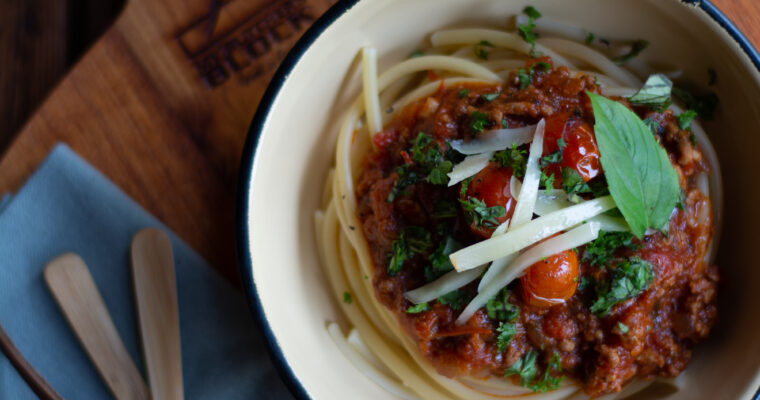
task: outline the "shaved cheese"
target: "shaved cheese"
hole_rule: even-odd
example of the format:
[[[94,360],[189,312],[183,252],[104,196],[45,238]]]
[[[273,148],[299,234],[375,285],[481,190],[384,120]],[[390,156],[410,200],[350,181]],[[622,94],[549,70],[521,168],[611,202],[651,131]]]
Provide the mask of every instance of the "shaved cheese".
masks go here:
[[[563,190],[555,189],[548,195],[543,192],[539,193],[534,211],[536,215],[543,216],[547,214],[575,205],[567,199],[567,195]],[[600,230],[611,232],[621,232],[630,231],[630,228],[624,218],[601,214],[584,221],[587,222],[596,222],[600,224]],[[655,233],[655,230],[649,229],[644,234],[649,235]]]
[[[494,152],[488,152],[482,154],[474,155],[466,157],[463,161],[455,166],[452,171],[447,174],[449,178],[448,186],[450,187],[478,173],[487,166]]]
[[[533,141],[529,150],[529,154],[526,166],[526,171],[522,183],[520,193],[517,199],[517,203],[512,218],[510,230],[520,226],[531,220],[537,195],[540,177],[539,160],[542,155],[543,147],[543,141],[545,126],[545,120],[542,119],[537,125]]]
[[[580,246],[596,239],[598,235],[600,227],[598,223],[592,222],[580,226],[558,236],[549,239],[527,250],[515,258],[513,262],[488,284],[468,305],[456,321],[457,324],[464,324],[480,308],[513,280],[521,275],[528,267],[545,258],[572,248]]]
[[[478,138],[466,142],[462,140],[454,140],[450,142],[451,147],[462,154],[469,155],[478,154],[493,151],[503,150],[514,145],[519,146],[523,144],[528,143],[533,139],[534,132],[536,128],[535,126],[527,126],[523,127],[510,129],[501,129],[489,131],[478,136]]]
[[[418,304],[433,300],[452,291],[460,288],[475,280],[482,272],[485,268],[485,264],[483,266],[460,273],[454,270],[444,275],[436,280],[416,289],[406,292],[404,296],[414,304]],[[509,224],[509,219],[494,230],[492,237],[505,233]]]
[[[416,289],[406,292],[404,295],[411,303],[418,304],[434,300],[439,297],[468,284],[480,276],[486,266],[483,266],[465,271],[461,272],[453,270],[432,282]]]
[[[486,263],[519,251],[531,245],[556,233],[569,228],[615,207],[615,204],[611,196],[605,196],[547,214],[509,231],[505,234],[497,237],[493,237],[460,250],[450,255],[450,259],[456,270],[462,271],[474,268]]]
[[[543,141],[545,126],[545,121],[542,119],[536,127],[534,138],[529,150],[529,154],[526,167],[526,171],[522,183],[518,183],[516,178],[513,175],[510,184],[510,189],[515,186],[516,191],[511,193],[517,202],[509,229],[512,230],[530,221],[533,215],[534,206],[537,198],[540,175],[539,160],[543,152]],[[479,283],[478,290],[481,290],[511,262],[512,258],[510,255],[495,260],[490,266]],[[519,190],[516,186],[520,185]]]

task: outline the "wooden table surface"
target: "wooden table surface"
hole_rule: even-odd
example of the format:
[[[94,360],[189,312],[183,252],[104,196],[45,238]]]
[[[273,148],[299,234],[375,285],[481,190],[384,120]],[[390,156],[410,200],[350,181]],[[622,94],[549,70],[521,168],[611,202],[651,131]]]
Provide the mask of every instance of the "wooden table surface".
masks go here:
[[[113,181],[135,200],[181,236],[216,268],[233,281],[237,281],[234,232],[236,177],[243,144],[251,118],[273,72],[288,50],[303,31],[336,0],[128,0],[124,10],[112,26],[60,83],[20,132],[0,161],[0,192],[17,190],[57,142],[65,142]],[[756,47],[760,47],[760,3],[756,0],[713,0],[750,39]],[[218,15],[215,24],[209,24],[210,15]]]

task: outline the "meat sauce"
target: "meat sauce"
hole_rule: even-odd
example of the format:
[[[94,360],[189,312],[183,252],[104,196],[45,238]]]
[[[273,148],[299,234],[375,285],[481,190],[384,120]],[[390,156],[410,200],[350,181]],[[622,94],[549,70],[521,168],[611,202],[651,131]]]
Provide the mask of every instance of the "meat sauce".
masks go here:
[[[593,112],[586,91],[601,93],[592,75],[575,75],[562,66],[535,75],[530,85],[522,89],[516,71],[502,85],[469,84],[445,88],[404,108],[374,139],[377,150],[366,156],[357,188],[358,210],[375,268],[372,279],[377,298],[396,315],[402,326],[439,373],[449,377],[466,376],[481,377],[504,376],[505,370],[532,349],[538,353],[539,370],[545,369],[552,357],[559,355],[563,373],[578,380],[592,397],[617,391],[632,378],[675,377],[683,371],[690,358],[692,345],[705,338],[717,319],[716,302],[717,268],[703,262],[713,232],[710,200],[696,188],[696,176],[708,169],[698,149],[691,144],[690,132],[681,129],[670,111],[657,113],[647,109],[631,108],[641,117],[657,122],[657,139],[666,148],[684,193],[682,203],[670,218],[668,234],[657,233],[635,240],[638,250],[618,249],[618,257],[637,256],[653,264],[654,280],[640,296],[615,304],[607,315],[592,314],[589,307],[596,297],[594,286],[573,288],[568,300],[551,305],[529,300],[527,283],[518,279],[510,284],[509,302],[520,307],[515,334],[505,351],[499,351],[496,341],[498,324],[481,308],[468,322],[458,327],[454,322],[464,305],[432,301],[427,311],[408,313],[411,303],[404,298],[404,292],[422,286],[431,280],[425,275],[429,252],[410,257],[398,273],[389,276],[387,268],[393,244],[406,226],[422,226],[434,233],[441,220],[436,213],[437,201],[460,198],[460,184],[450,188],[421,181],[408,186],[403,194],[387,201],[399,174],[396,168],[410,162],[408,151],[419,132],[426,132],[443,150],[449,140],[475,138],[472,121],[474,111],[487,115],[485,130],[534,124],[545,117],[549,136],[551,119],[561,116],[579,127],[565,145],[576,150],[564,155],[561,165],[573,166],[585,182],[603,174],[597,155],[594,159]],[[455,239],[465,247],[491,235],[471,228],[460,212],[450,221]],[[602,266],[592,266],[574,254],[580,273],[579,283],[588,278],[602,281],[609,272]],[[459,291],[468,299],[477,294],[477,280]],[[556,139],[546,141],[546,154],[557,150]],[[481,95],[501,93],[492,101]],[[515,201],[503,205],[511,214]],[[433,233],[434,248],[442,238]],[[507,177],[504,195],[509,198]],[[562,179],[558,177],[553,184],[558,188]],[[615,99],[630,107],[624,98]]]

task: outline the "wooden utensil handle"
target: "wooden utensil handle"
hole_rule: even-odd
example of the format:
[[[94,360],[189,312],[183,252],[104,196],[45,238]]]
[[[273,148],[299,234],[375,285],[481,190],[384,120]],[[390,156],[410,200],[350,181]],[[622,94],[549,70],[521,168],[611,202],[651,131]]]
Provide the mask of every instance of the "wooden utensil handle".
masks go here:
[[[147,388],[140,374],[127,351],[109,314],[101,296],[83,260],[77,254],[69,253],[60,256],[49,263],[44,270],[44,277],[50,290],[71,326],[108,387],[117,399],[149,399]]]
[[[177,293],[173,254],[169,237],[160,230],[151,228],[140,231],[133,239],[131,251],[134,286],[139,317],[143,347],[150,389],[153,400],[179,400],[183,398],[183,389]]]

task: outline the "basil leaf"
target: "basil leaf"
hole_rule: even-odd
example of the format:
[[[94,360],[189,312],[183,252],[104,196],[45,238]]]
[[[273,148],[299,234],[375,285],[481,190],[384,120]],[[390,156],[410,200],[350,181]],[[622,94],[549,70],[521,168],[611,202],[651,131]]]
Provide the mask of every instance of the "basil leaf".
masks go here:
[[[657,108],[658,107],[663,107],[671,101],[671,91],[674,83],[664,75],[660,74],[650,75],[643,87],[628,100],[633,104]]]
[[[621,104],[602,96],[587,92],[593,108],[595,119],[595,133],[601,156],[600,160],[609,186],[609,191],[632,231],[637,237],[642,238],[647,228],[662,229],[667,223],[678,199],[680,189],[677,175],[665,151],[654,138],[649,129],[637,115]]]

